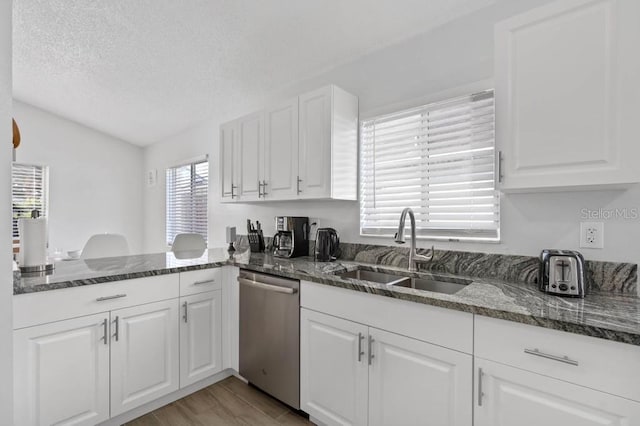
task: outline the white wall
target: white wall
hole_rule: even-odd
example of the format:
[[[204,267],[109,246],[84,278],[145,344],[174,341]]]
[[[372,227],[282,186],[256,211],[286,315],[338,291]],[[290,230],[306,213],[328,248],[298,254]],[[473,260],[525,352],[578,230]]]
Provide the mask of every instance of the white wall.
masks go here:
[[[247,113],[269,101],[288,97],[330,83],[334,83],[359,96],[361,117],[388,110],[390,105],[410,106],[456,88],[474,86],[473,82],[491,80],[493,76],[493,26],[495,22],[546,2],[542,0],[514,0],[501,3],[399,44],[382,49],[304,81],[295,83],[275,94],[256,94],[255,99],[246,99],[247,109],[229,112],[225,117],[215,117],[193,129],[147,148],[145,152],[145,169],[158,169],[159,177],[166,166],[180,159],[210,153],[211,181],[209,223],[210,241],[220,244],[224,243],[224,226],[233,224],[243,233],[246,218],[257,219],[264,223],[266,235],[274,233],[273,216],[277,214],[303,215],[320,218],[322,226],[332,226],[340,232],[342,241],[392,245],[392,240],[359,236],[359,207],[357,202],[307,201],[245,205],[221,204],[218,173],[219,135],[220,123]],[[538,255],[542,248],[578,248],[581,212],[582,208],[640,207],[640,186],[627,191],[611,191],[505,195],[502,200],[502,242],[498,244],[456,243],[435,242],[437,247],[461,250],[531,255]],[[640,262],[640,254],[634,240],[640,240],[640,220],[607,222],[605,228],[605,250],[582,250],[587,259]],[[164,183],[161,178],[157,187],[145,190],[145,208],[149,218],[145,225],[145,251],[157,251],[164,248]],[[431,241],[420,241],[420,246],[432,245]]]
[[[11,31],[12,1],[0,1],[0,184],[0,257],[0,332],[0,386],[0,413],[1,422],[8,425],[13,424],[12,417],[13,406],[12,399],[13,390],[12,363],[13,342],[12,333],[12,302],[13,290],[11,248],[11,214],[10,175],[12,154],[10,145],[12,138],[11,116],[12,102],[11,55]]]
[[[56,248],[64,250],[82,249],[88,238],[93,234],[106,232],[123,234],[127,237],[132,253],[141,252],[143,235],[142,226],[143,149],[139,147],[21,102],[14,101],[14,116],[21,129],[22,142],[16,153],[16,161],[25,163],[49,165],[49,245],[51,253]]]

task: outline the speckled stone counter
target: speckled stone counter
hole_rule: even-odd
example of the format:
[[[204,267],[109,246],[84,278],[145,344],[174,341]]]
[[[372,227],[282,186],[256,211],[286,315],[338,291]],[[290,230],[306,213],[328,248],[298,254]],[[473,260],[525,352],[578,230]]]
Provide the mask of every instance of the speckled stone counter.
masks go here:
[[[359,269],[385,271],[405,276],[432,277],[453,280],[458,280],[466,277],[441,273],[409,273],[403,268],[376,265],[354,261],[343,261],[327,263],[316,263],[310,258],[282,259],[263,254],[253,254],[247,251],[239,251],[231,260],[224,249],[210,250],[199,257],[188,259],[178,259],[171,253],[143,255],[114,258],[61,262],[57,264],[54,274],[47,277],[17,277],[14,281],[14,294],[19,294],[179,272],[216,267],[231,264],[250,270],[310,281],[331,286],[456,310],[636,345],[640,345],[640,298],[630,295],[606,292],[592,292],[584,299],[570,299],[547,295],[538,291],[535,285],[528,283],[518,283],[488,278],[467,278],[473,282],[460,291],[452,295],[392,286],[337,276],[336,274]]]

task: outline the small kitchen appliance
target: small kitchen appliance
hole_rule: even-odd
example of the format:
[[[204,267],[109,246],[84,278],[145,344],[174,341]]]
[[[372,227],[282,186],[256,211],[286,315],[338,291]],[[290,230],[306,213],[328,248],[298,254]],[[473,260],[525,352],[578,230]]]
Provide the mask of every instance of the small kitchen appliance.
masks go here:
[[[337,231],[332,228],[319,228],[316,233],[315,250],[315,261],[324,262],[336,260],[340,253],[339,246],[339,237]]]
[[[538,283],[541,291],[552,294],[561,296],[578,297],[583,298],[585,295],[585,264],[583,256],[578,251],[545,249],[541,252],[540,259]]]
[[[273,252],[274,256],[287,258],[305,256],[309,256],[309,221],[308,217],[276,216],[275,221],[276,233],[273,240]]]

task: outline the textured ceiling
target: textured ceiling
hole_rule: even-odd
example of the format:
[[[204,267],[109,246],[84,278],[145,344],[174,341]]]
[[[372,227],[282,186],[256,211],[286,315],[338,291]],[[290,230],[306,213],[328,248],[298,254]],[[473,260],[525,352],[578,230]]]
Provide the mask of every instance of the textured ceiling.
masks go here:
[[[491,4],[491,0],[120,0],[14,0],[14,96],[18,99],[138,145],[147,145],[166,138],[217,114],[225,116],[225,112],[245,99],[263,94],[379,48],[428,30],[469,12]]]

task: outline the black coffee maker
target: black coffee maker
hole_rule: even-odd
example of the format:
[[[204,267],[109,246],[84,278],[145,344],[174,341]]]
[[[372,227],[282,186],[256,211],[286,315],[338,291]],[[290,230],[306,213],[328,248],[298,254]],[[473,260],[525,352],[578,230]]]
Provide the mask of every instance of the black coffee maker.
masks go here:
[[[276,233],[273,240],[273,256],[289,258],[309,255],[309,221],[308,217],[300,217],[278,216],[275,218],[276,224]]]
[[[336,260],[340,254],[339,243],[339,236],[335,229],[331,228],[319,228],[316,235],[315,250],[315,261],[324,262]]]

